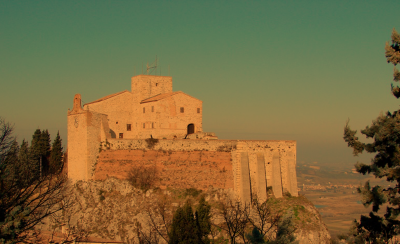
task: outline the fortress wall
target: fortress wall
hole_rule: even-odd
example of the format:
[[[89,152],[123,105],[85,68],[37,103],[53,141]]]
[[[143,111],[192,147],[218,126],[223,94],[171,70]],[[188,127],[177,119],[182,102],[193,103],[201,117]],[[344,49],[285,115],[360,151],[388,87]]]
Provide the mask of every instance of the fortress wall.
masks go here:
[[[158,175],[160,179],[155,185],[163,189],[168,187],[175,188],[195,188],[205,190],[211,187],[225,189],[234,189],[231,158],[230,152],[204,151],[172,151],[150,150],[106,150],[100,152],[95,171],[94,180],[103,180],[109,177],[113,177],[121,179],[127,179],[129,171],[134,167],[139,165],[145,167],[156,166]]]
[[[289,192],[293,195],[297,197],[296,159],[296,141],[250,141],[228,140],[199,140],[193,139],[185,140],[181,139],[173,140],[160,140],[152,146],[145,140],[112,139],[102,143],[101,149],[107,152],[114,152],[113,156],[126,151],[158,152],[157,157],[168,152],[171,156],[167,159],[150,159],[154,162],[161,168],[167,170],[177,170],[174,174],[180,175],[179,177],[183,179],[195,178],[191,175],[207,173],[199,178],[209,177],[210,184],[215,187],[224,185],[232,187],[237,198],[247,201],[254,195],[262,199],[267,196],[267,187],[272,187],[273,192],[277,197],[281,197],[284,192]],[[232,182],[222,184],[214,180],[221,178],[217,173],[223,169],[213,164],[204,164],[202,160],[190,160],[186,163],[185,158],[190,158],[194,155],[212,155],[217,159],[225,153],[229,156],[229,161],[223,161],[222,165],[228,171],[232,178]],[[127,171],[122,166],[119,159],[113,159],[118,163],[114,168],[119,170],[114,173],[112,168],[108,171],[108,176],[124,175]],[[100,167],[111,160],[100,161],[97,162],[101,164],[96,168],[95,179],[103,179],[105,170]],[[184,185],[185,180],[180,181],[175,178],[170,184],[176,184],[176,187],[181,186],[185,186],[189,187],[188,183]],[[134,164],[143,163],[141,160],[136,159],[130,162]],[[169,160],[173,162],[170,167],[164,163]],[[187,170],[189,177],[184,176]],[[208,184],[201,183],[203,188]],[[107,155],[102,152],[99,156]],[[204,182],[199,179],[195,182]],[[197,183],[195,188],[200,188]],[[194,171],[191,171],[192,166]],[[218,161],[211,161],[217,163]]]

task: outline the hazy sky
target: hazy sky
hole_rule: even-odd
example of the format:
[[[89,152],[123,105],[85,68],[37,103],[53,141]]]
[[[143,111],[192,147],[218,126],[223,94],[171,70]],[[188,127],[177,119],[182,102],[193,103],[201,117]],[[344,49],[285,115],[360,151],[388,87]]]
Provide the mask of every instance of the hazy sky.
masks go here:
[[[387,63],[384,54],[384,43],[390,40],[392,28],[400,29],[400,1],[243,1],[121,1],[83,0],[75,1],[18,1],[0,0],[0,116],[15,124],[15,133],[20,141],[24,138],[30,141],[36,128],[49,129],[53,139],[59,129],[63,141],[67,140],[67,110],[72,107],[73,94],[80,93],[84,102],[89,102],[109,94],[130,89],[130,78],[142,71],[142,64],[153,62],[157,54],[159,61],[158,74],[168,75],[168,66],[173,80],[173,91],[182,91],[203,101],[203,131],[214,132],[223,139],[297,140],[298,161],[353,164],[356,160],[342,138],[344,124],[349,117],[352,128],[361,130],[382,112],[397,110],[399,102],[390,94],[393,66]]]

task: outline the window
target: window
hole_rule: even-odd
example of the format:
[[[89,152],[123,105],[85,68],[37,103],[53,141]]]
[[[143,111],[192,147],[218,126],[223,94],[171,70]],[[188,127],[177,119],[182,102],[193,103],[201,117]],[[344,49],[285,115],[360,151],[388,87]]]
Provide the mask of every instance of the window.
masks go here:
[[[122,139],[123,137],[123,133],[119,133],[119,138]]]
[[[143,113],[145,113],[145,107],[143,107]]]
[[[184,107],[180,107],[180,113],[184,113]]]
[[[131,131],[131,124],[127,124],[127,131]]]
[[[152,124],[152,128],[154,128],[154,121]]]
[[[200,113],[200,108],[197,108],[197,113]]]
[[[152,106],[152,112],[154,112],[154,106]]]
[[[158,83],[156,83],[156,86],[158,86]]]
[[[143,128],[145,128],[145,123],[143,123]]]
[[[116,121],[116,124],[118,124],[118,121]]]

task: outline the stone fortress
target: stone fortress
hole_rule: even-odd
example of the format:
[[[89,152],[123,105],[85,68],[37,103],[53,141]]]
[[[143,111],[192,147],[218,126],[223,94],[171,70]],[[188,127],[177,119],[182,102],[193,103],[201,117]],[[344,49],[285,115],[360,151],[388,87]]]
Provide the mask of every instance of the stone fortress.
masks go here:
[[[160,180],[157,186],[163,189],[168,187],[177,188],[195,188],[204,190],[214,188],[231,191],[237,199],[248,202],[255,193],[261,199],[265,199],[270,189],[276,197],[280,197],[286,192],[297,197],[296,158],[296,141],[228,140],[219,140],[214,133],[205,133],[202,129],[202,101],[180,91],[172,92],[172,76],[139,75],[131,78],[131,91],[124,91],[109,95],[81,106],[81,94],[75,94],[72,110],[68,110],[68,177],[74,181],[104,180],[108,177],[126,179],[129,171],[134,166],[156,166]]]

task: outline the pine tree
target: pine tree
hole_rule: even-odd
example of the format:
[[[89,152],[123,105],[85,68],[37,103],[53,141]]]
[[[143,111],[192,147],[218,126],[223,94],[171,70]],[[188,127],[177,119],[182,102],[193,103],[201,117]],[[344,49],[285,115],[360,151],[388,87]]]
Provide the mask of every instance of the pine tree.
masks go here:
[[[360,132],[367,137],[373,139],[373,143],[361,143],[356,135],[357,131],[351,130],[347,122],[344,131],[344,139],[353,150],[354,156],[364,151],[375,154],[375,155],[370,165],[358,163],[355,166],[358,172],[362,174],[372,174],[377,178],[385,178],[392,186],[385,187],[377,185],[371,187],[369,181],[365,183],[364,187],[360,187],[357,191],[363,195],[363,203],[366,207],[372,205],[372,210],[368,216],[361,216],[360,221],[355,221],[354,228],[354,241],[377,243],[387,242],[392,239],[394,235],[400,234],[400,221],[396,219],[400,213],[400,147],[400,110],[392,112],[387,112],[386,115],[380,115],[373,121],[371,126],[368,126]],[[400,35],[393,29],[391,38],[392,44],[386,43],[385,50],[385,54],[388,63],[394,64],[394,81],[400,81],[400,72],[396,69],[396,65],[400,62]],[[392,85],[392,93],[396,98],[400,98],[400,87]],[[383,204],[388,203],[385,214],[378,213]]]
[[[62,170],[63,166],[63,152],[62,141],[60,137],[59,132],[57,132],[57,135],[52,145],[50,156],[50,173],[58,173]]]

